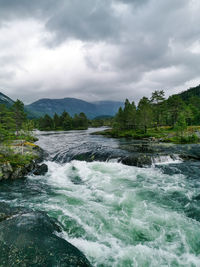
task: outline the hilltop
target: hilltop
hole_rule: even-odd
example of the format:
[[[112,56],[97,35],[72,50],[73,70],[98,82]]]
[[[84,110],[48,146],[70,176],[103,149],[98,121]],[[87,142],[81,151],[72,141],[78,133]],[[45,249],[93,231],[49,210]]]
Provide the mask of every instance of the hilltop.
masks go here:
[[[64,110],[66,111],[72,116],[81,112],[84,112],[88,118],[92,119],[98,116],[113,116],[117,113],[118,109],[124,105],[123,102],[109,101],[88,102],[83,100],[74,98],[52,99],[44,98],[46,99],[41,99],[31,104],[26,106],[27,109],[35,114],[37,114],[37,117],[42,116],[46,114],[53,116],[56,112],[59,116]]]

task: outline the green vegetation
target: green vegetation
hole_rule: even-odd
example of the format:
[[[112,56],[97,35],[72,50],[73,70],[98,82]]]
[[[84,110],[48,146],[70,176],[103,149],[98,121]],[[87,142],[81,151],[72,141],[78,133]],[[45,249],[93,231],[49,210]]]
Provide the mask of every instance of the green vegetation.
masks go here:
[[[101,116],[94,118],[95,119],[89,121],[89,126],[92,127],[99,127],[106,126],[111,127],[113,122],[113,117],[109,116]]]
[[[56,112],[53,117],[53,118],[46,114],[44,117],[42,117],[35,122],[36,126],[39,130],[45,131],[56,130],[65,130],[63,131],[72,130],[83,130],[88,129],[88,120],[85,114],[82,111],[79,115],[75,114],[73,118],[65,111],[59,116]]]
[[[23,166],[30,163],[30,162],[36,158],[36,156],[32,154],[24,154],[24,155],[17,153],[13,153],[13,150],[8,148],[7,152],[6,154],[0,154],[0,163],[10,162],[8,163],[10,163],[12,167],[18,167]],[[8,152],[8,150],[9,150],[11,151]]]
[[[0,104],[0,165],[4,163],[10,163],[12,167],[16,168],[17,167],[23,166],[30,163],[36,156],[34,153],[27,152],[29,146],[33,144],[27,142],[33,142],[37,140],[32,134],[32,131],[34,127],[33,121],[28,120],[24,111],[24,104],[18,99],[13,105],[7,106],[4,104]],[[25,152],[23,152],[25,149],[21,150],[21,142],[24,144],[22,145],[27,147]],[[22,139],[23,141],[18,141]]]
[[[150,138],[164,142],[185,143],[195,143],[199,141],[199,139],[195,132],[199,132],[199,127],[197,127],[200,123],[200,99],[196,96],[191,96],[190,101],[184,102],[180,96],[176,95],[171,96],[166,100],[164,97],[164,90],[153,92],[151,98],[143,97],[139,102],[137,108],[134,102],[130,103],[128,99],[126,99],[124,109],[120,108],[113,121],[111,130],[107,130],[101,133],[103,135],[107,135],[113,137],[128,137],[138,139]]]
[[[29,141],[35,141],[35,139],[32,135],[32,131],[34,127],[34,123],[26,118],[26,114],[24,111],[24,104],[19,100],[17,100],[12,106],[8,107],[7,108],[5,104],[0,104],[0,143],[4,142],[4,143],[12,140],[21,139]]]

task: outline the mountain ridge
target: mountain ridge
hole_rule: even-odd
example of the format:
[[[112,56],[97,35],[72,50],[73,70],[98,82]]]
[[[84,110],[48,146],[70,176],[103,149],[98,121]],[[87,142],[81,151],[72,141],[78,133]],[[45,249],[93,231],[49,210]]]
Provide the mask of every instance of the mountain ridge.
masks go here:
[[[191,98],[189,97],[195,96],[200,98],[200,84],[194,87],[192,87],[188,89],[177,94],[177,95],[181,97],[183,101],[187,101]]]
[[[14,102],[11,98],[10,98],[1,92],[0,93],[0,104],[5,104],[6,106],[10,106],[15,103]]]
[[[56,113],[59,115],[65,110],[66,111],[72,116],[76,114],[77,113],[84,112],[87,116],[89,118],[94,118],[98,116],[106,115],[113,116],[117,113],[119,107],[124,105],[124,103],[119,101],[114,101],[106,100],[100,101],[90,102],[80,99],[68,97],[57,99],[43,98],[38,100],[32,103],[33,104],[26,105],[26,108],[39,116],[43,116],[45,114],[52,116]]]
[[[124,106],[124,103],[120,101],[105,100],[89,102],[81,99],[69,97],[63,98],[57,98],[53,99],[49,98],[43,98],[36,101],[28,105],[25,105],[25,110],[27,113],[29,118],[40,117],[46,114],[52,116],[56,113],[59,115],[65,110],[72,116],[77,113],[84,112],[88,118],[92,119],[97,117],[106,116],[114,116],[117,112],[119,108]],[[180,96],[185,102],[189,101],[190,97],[195,96],[200,98],[200,85],[195,86],[197,87],[192,87],[175,95]],[[9,107],[9,106],[13,105],[15,101],[14,101],[6,95],[0,92],[0,104],[4,104]]]

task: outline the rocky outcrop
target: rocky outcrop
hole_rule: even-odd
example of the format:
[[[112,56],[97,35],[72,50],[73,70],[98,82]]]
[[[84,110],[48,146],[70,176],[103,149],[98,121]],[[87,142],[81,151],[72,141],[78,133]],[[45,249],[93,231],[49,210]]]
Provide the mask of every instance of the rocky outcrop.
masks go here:
[[[47,171],[48,173],[48,167],[47,165],[43,163],[42,165],[38,164],[34,161],[31,161],[30,163],[23,166],[17,166],[13,167],[9,162],[4,163],[0,163],[0,180],[4,180],[11,179],[15,180],[16,179],[23,178],[30,173],[32,173],[35,175],[44,175]]]
[[[46,155],[46,154],[41,148],[36,145],[32,143],[27,142],[23,140],[15,140],[17,141],[13,141],[12,145],[8,146],[0,146],[0,151],[2,155],[3,153],[4,159],[0,164],[0,180],[15,179],[23,178],[30,173],[34,173],[36,175],[44,175],[48,170],[48,166],[45,164],[40,164],[44,159]],[[26,156],[26,161],[22,163],[19,159],[17,162],[10,160],[10,156],[14,154],[17,154],[22,155],[22,153],[25,158]]]
[[[121,162],[126,165],[131,166],[143,167],[147,167],[152,165],[152,157],[150,155],[146,155],[144,154],[142,155],[137,155],[133,156],[135,155],[125,157],[121,159]]]
[[[91,266],[89,262],[81,251],[65,240],[54,234],[61,232],[61,228],[56,220],[48,216],[43,212],[28,210],[20,208],[10,208],[6,203],[0,203],[0,252],[1,266],[22,266],[26,267],[33,266],[64,266],[68,267],[72,266],[87,267]]]

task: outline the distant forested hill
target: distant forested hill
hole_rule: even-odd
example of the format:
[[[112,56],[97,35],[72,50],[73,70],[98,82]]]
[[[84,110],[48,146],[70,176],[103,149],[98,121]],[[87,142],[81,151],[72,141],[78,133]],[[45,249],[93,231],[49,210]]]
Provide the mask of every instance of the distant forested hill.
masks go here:
[[[84,112],[88,118],[94,118],[98,116],[108,115],[110,116],[114,116],[117,112],[119,108],[119,107],[125,105],[121,102],[109,101],[102,101],[90,103],[89,102],[74,98],[54,99],[49,99],[45,98],[47,99],[41,99],[31,104],[26,106],[27,109],[32,112],[38,116],[42,116],[45,114],[52,116],[56,113],[59,115],[65,110],[66,111],[72,116],[74,116],[74,114],[79,114],[80,112]]]
[[[79,114],[80,112],[84,112],[88,118],[92,119],[97,117],[108,116],[114,116],[118,111],[119,107],[124,107],[124,103],[115,101],[105,101],[89,102],[74,98],[52,99],[44,98],[46,99],[41,99],[29,105],[25,106],[25,110],[29,118],[40,117],[46,114],[52,116],[56,113],[60,116],[64,110],[68,112],[72,117],[75,114]],[[178,94],[177,95],[181,97],[184,102],[188,102],[191,98],[191,97],[195,97],[200,99],[200,85],[189,89]],[[9,107],[15,102],[7,96],[0,92],[0,104],[4,104]]]
[[[183,101],[188,102],[188,100],[192,97],[199,97],[200,99],[200,85],[199,85],[195,87],[194,87],[182,92],[179,94],[178,94],[182,99]]]

